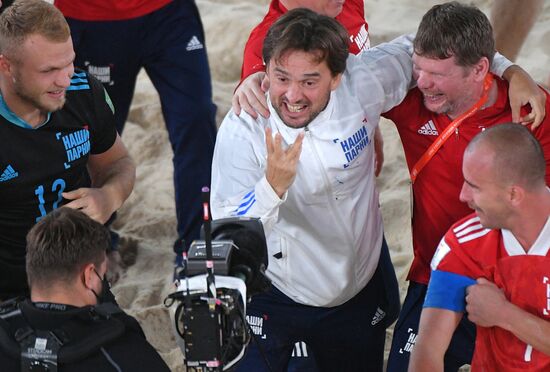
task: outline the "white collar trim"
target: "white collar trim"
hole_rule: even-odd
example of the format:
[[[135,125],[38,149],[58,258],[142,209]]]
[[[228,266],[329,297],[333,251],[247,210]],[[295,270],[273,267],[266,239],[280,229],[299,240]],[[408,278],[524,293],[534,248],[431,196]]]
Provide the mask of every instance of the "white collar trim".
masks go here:
[[[541,232],[533,245],[526,253],[521,245],[512,232],[508,230],[502,229],[502,234],[505,248],[509,256],[526,255],[533,255],[546,256],[550,248],[550,216],[549,216]]]

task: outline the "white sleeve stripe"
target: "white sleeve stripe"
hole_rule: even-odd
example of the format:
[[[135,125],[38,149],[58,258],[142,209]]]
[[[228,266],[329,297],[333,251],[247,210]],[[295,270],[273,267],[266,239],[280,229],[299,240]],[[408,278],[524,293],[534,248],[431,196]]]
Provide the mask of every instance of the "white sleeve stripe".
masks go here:
[[[446,240],[442,239],[433,257],[430,265],[432,270],[436,270],[439,264],[443,259],[451,250],[451,249],[445,241]]]
[[[479,222],[479,217],[476,216],[468,220],[462,224],[453,229],[453,232],[456,233],[469,225],[473,224],[474,223]]]
[[[464,243],[475,239],[485,235],[491,231],[491,229],[485,229],[483,230],[466,236],[459,239],[458,240],[459,243]]]
[[[481,224],[477,224],[466,228],[459,232],[455,232],[456,237],[459,238],[470,233],[470,232],[483,229],[483,227]]]

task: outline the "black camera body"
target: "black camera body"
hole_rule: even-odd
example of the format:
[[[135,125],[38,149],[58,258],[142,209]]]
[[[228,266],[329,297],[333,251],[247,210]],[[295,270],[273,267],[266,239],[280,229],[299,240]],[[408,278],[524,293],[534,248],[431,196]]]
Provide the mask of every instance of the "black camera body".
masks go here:
[[[184,268],[177,273],[177,291],[166,297],[165,304],[169,306],[176,301],[178,302],[174,315],[178,344],[185,356],[185,363],[187,367],[201,368],[205,371],[223,371],[231,369],[244,356],[244,352],[251,336],[246,320],[246,304],[251,295],[270,289],[270,282],[265,275],[268,260],[266,240],[259,218],[238,217],[211,221],[211,245],[209,239],[192,242],[184,262]],[[203,226],[201,237],[205,238],[205,231],[209,230]]]

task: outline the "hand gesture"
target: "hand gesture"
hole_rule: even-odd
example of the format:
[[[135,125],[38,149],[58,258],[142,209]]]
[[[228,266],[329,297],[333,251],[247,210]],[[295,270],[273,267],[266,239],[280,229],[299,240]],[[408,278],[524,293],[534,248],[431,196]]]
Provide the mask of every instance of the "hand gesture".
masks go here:
[[[278,132],[273,139],[272,134],[272,130],[266,127],[267,166],[266,173],[266,180],[281,199],[295,179],[299,159],[301,152],[304,135],[303,132],[299,134],[294,143],[285,150],[282,147],[282,137]]]

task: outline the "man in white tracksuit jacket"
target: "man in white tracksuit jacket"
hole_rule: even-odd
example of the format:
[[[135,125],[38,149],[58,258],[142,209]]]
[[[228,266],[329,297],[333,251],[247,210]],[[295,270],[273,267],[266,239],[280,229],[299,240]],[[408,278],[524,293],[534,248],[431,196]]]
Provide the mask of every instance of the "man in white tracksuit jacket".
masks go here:
[[[407,93],[411,78],[411,59],[406,47],[387,43],[357,56],[348,56],[346,31],[334,19],[301,9],[288,12],[272,26],[264,43],[264,57],[270,86],[268,96],[270,117],[254,119],[245,112],[238,116],[231,112],[226,116],[218,133],[213,162],[211,206],[214,219],[242,215],[262,218],[268,242],[269,263],[267,272],[274,286],[271,292],[253,297],[247,313],[261,339],[273,370],[277,371],[285,369],[294,341],[303,340],[311,347],[320,370],[381,370],[386,327],[394,321],[400,304],[396,279],[384,240],[382,219],[375,185],[373,136],[381,114],[399,103]],[[262,370],[264,364],[256,350],[249,350],[242,371]]]

